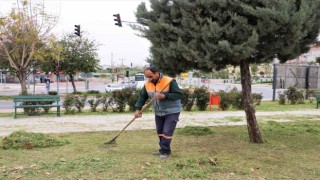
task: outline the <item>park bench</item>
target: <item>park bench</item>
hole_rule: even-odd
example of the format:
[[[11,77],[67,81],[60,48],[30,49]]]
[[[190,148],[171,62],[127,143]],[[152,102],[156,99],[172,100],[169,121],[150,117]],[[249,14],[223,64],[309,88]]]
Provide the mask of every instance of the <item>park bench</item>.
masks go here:
[[[317,105],[317,109],[318,109],[320,101],[320,94],[315,94]]]
[[[14,118],[16,118],[17,114],[17,109],[20,108],[47,108],[56,107],[57,109],[57,116],[60,116],[60,106],[59,102],[60,100],[60,96],[56,95],[32,95],[28,96],[13,96],[14,106]]]

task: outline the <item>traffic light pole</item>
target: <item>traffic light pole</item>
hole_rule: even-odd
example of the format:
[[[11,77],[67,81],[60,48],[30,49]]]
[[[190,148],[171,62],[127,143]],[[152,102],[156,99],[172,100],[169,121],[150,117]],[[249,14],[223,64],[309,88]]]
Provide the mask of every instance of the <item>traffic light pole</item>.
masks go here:
[[[57,75],[57,95],[59,95],[59,88],[60,74],[60,63],[59,65],[60,57],[60,50],[58,53],[58,71],[56,75]]]

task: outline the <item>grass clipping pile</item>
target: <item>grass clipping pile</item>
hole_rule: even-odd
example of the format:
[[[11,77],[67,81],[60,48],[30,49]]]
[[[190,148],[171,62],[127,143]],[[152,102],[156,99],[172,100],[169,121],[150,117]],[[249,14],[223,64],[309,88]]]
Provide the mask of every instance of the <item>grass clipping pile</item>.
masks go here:
[[[200,136],[209,135],[213,133],[213,132],[210,128],[206,127],[192,126],[187,126],[181,129],[177,129],[177,133],[185,135],[189,135]]]
[[[17,131],[15,132],[14,132],[8,136],[3,138],[2,143],[2,148],[5,149],[27,149],[40,148],[44,148],[58,146],[62,146],[66,144],[70,144],[70,142],[66,140],[59,140],[46,134],[38,133],[30,133],[23,131]]]

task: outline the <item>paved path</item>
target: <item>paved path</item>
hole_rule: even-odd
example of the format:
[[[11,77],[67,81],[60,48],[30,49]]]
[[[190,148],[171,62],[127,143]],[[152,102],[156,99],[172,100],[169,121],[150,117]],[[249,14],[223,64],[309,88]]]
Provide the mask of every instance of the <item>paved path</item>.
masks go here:
[[[39,116],[21,117],[14,119],[11,117],[0,117],[0,136],[6,136],[17,130],[25,130],[29,132],[54,133],[69,132],[101,131],[109,131],[120,130],[133,118],[133,114],[113,114],[109,115],[83,115],[79,116],[77,115],[69,116],[65,115],[61,117],[47,117],[44,115]],[[188,125],[197,126],[207,126],[230,125],[245,125],[246,123],[244,111],[212,112],[208,111],[206,112],[182,112],[178,126],[179,127],[183,127]],[[154,120],[154,115],[150,113],[151,114],[144,114],[142,118],[136,119],[126,130],[155,129]],[[275,116],[283,115],[284,119],[279,119],[276,121],[291,121],[284,117],[287,115],[319,115],[320,111],[316,109],[312,110],[291,111],[279,112],[257,112],[255,116]],[[243,117],[242,121],[233,122],[223,119],[229,117]]]

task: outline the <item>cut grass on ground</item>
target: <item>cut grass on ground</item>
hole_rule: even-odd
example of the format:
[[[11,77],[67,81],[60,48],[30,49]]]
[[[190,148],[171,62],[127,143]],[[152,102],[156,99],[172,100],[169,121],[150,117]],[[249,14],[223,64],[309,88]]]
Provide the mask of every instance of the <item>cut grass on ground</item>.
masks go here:
[[[111,140],[117,132],[74,133],[56,134],[51,135],[68,140],[70,144],[57,147],[27,150],[6,150],[0,149],[0,179],[109,179],[227,179],[316,179],[320,177],[320,158],[319,154],[320,144],[319,140],[320,130],[320,122],[308,121],[282,123],[272,122],[259,123],[265,143],[261,144],[252,144],[248,143],[247,131],[246,126],[238,126],[230,127],[226,126],[210,127],[213,133],[208,135],[196,136],[181,134],[177,130],[172,143],[173,155],[168,159],[164,161],[150,154],[158,150],[157,138],[154,130],[126,131],[118,137],[114,146],[103,146],[104,142]]]

